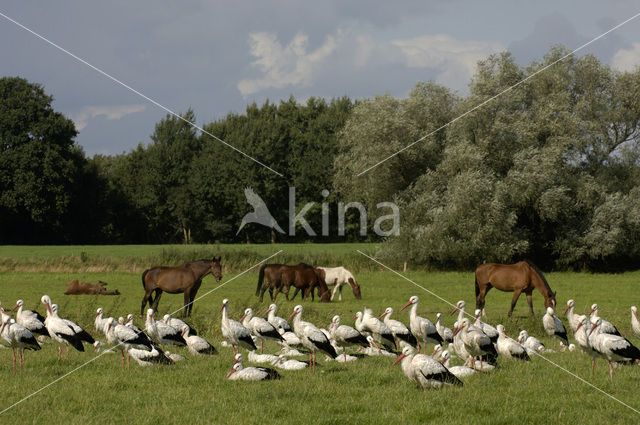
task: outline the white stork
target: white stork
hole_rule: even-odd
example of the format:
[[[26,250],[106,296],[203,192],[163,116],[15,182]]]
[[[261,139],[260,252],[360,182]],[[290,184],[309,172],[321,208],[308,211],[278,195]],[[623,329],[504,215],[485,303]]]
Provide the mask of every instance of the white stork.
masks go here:
[[[321,330],[311,323],[302,320],[303,307],[297,304],[288,320],[294,319],[293,324],[293,328],[295,333],[300,339],[303,345],[310,350],[309,356],[310,358],[310,362],[313,366],[313,371],[315,374],[315,359],[317,351],[323,351],[335,359],[339,356],[331,344],[329,340]]]
[[[229,318],[228,311],[229,300],[225,298],[222,302],[222,306],[221,310],[222,314],[221,325],[222,336],[231,343],[234,353],[238,353],[236,347],[242,347],[248,350],[256,350],[257,348],[254,343],[250,333],[241,323]]]
[[[481,317],[482,310],[476,309],[474,313],[474,321],[473,326],[477,327],[485,333],[491,340],[494,344],[498,341],[499,334],[497,329],[491,325],[485,322],[481,321],[480,317]]]
[[[417,309],[419,301],[418,296],[412,296],[404,307],[399,311],[401,311],[410,306],[411,306],[410,315],[410,327],[411,331],[417,340],[425,344],[425,354],[426,352],[426,345],[431,342],[435,344],[440,344],[444,341],[439,334],[434,324],[429,320],[417,315]]]
[[[395,346],[394,334],[386,324],[373,315],[372,309],[365,307],[362,317],[362,326],[366,332],[369,332],[376,342],[378,344],[391,351]]]
[[[189,335],[197,335],[197,331],[188,324],[182,320],[178,318],[171,317],[169,314],[165,314],[162,321],[173,328],[178,332],[182,334],[183,328],[186,326],[188,329]]]
[[[195,355],[214,355],[218,353],[215,347],[202,337],[195,335],[189,335],[189,327],[185,326],[182,331],[182,335],[186,342],[188,351]]]
[[[154,320],[153,316],[154,310],[148,308],[145,326],[145,330],[150,338],[159,345],[170,345],[174,344],[176,345],[185,346],[186,342],[182,336],[181,332],[180,332],[163,322]]]
[[[17,323],[30,331],[33,335],[43,335],[48,337],[49,335],[44,323],[45,318],[36,311],[28,310],[23,310],[24,300],[18,299],[13,310],[17,310],[15,319]]]
[[[227,378],[231,380],[242,380],[255,381],[279,379],[281,377],[277,371],[271,368],[259,367],[243,367],[241,353],[240,358],[236,357],[231,371],[228,373]]]
[[[458,312],[458,316],[456,322],[461,323],[463,318],[465,317],[465,313],[466,303],[464,300],[459,300],[454,308],[451,312],[450,314],[453,315],[457,310]]]
[[[451,355],[448,350],[443,350],[440,356],[440,361],[452,374],[458,378],[463,378],[475,374],[476,372],[475,370],[467,366],[450,366],[450,361]]]
[[[438,333],[440,335],[444,342],[452,343],[453,339],[453,331],[449,328],[443,325],[441,321],[442,314],[439,311],[436,315],[436,319],[435,326]]]
[[[456,333],[454,331],[453,338],[453,343],[449,346],[452,347],[458,357],[463,360],[471,358],[471,356],[465,348],[464,343],[462,339],[462,335],[460,332]],[[454,324],[454,330],[459,327],[459,323],[457,320]]]
[[[254,316],[253,310],[250,308],[246,308],[244,314],[240,321],[244,327],[260,341],[261,348],[261,352],[263,352],[263,348],[264,340],[268,339],[280,342],[285,341],[276,328],[266,320],[260,317]]]
[[[602,332],[601,328],[603,319],[596,317],[595,322],[592,318],[592,326],[590,332],[589,342],[597,354],[607,360],[609,364],[610,379],[613,381],[613,367],[612,362],[640,361],[640,350],[624,337],[619,336]]]
[[[105,329],[105,333],[108,343],[115,348],[119,348],[121,352],[122,362],[122,368],[124,369],[125,350],[127,353],[127,364],[130,368],[130,362],[129,355],[131,355],[131,350],[134,349],[148,351],[153,351],[155,348],[150,338],[142,331],[138,333],[127,326],[117,323],[113,317],[108,317]]]
[[[498,324],[497,327],[498,334],[499,334],[496,345],[496,351],[501,355],[507,358],[516,358],[521,360],[530,361],[529,355],[527,353],[526,349],[519,343],[506,335],[505,329],[502,324]]]
[[[309,363],[293,359],[287,359],[285,355],[280,354],[278,358],[271,363],[271,365],[284,370],[300,370],[309,367]]]
[[[409,380],[416,382],[422,390],[431,388],[440,389],[444,384],[457,385],[463,385],[461,381],[454,375],[442,364],[429,356],[421,354],[416,354],[412,346],[405,346],[393,365],[402,362],[401,365],[403,371]]]
[[[332,339],[339,346],[343,348],[347,346],[356,345],[367,347],[369,344],[366,337],[360,333],[357,329],[347,325],[342,325],[340,322],[340,316],[336,315],[335,314],[329,327],[329,331]],[[346,351],[344,351],[344,360],[346,363]]]
[[[569,299],[566,304],[564,312],[565,314],[571,329],[575,333],[578,325],[580,322],[578,316],[574,311],[575,306],[575,302],[573,299]]]
[[[92,345],[95,344],[94,338],[86,331],[78,325],[70,320],[66,319],[62,319],[65,323],[71,327],[81,341]],[[55,315],[58,316],[58,304],[52,304],[51,307],[52,310]]]
[[[391,317],[394,311],[392,307],[387,307],[383,313],[379,316],[379,320],[380,319],[384,318],[384,323],[393,333],[394,337],[409,344],[413,346],[417,346],[418,342],[416,338],[410,331],[405,324],[397,320],[391,319]]]
[[[547,307],[546,312],[542,319],[544,329],[549,336],[559,339],[568,345],[568,341],[565,327],[560,320],[554,315],[554,311],[553,307]],[[554,340],[554,349],[555,347],[555,338]]]
[[[480,363],[482,363],[482,357],[485,356],[490,363],[498,356],[495,348],[489,337],[486,334],[476,327],[471,327],[469,319],[465,318],[462,321],[454,331],[454,337],[458,332],[462,332],[462,341],[466,350],[472,358],[472,366],[475,370],[475,357],[480,357]]]
[[[598,354],[591,345],[589,335],[591,324],[590,320],[584,314],[579,317],[579,322],[575,332],[574,337],[576,341],[582,350],[590,356],[592,360],[592,376],[594,375],[595,359]]]
[[[369,345],[366,347],[361,347],[357,352],[369,356],[381,356],[379,355],[386,356],[394,357],[397,355],[393,353],[380,348],[376,343],[372,336],[367,336],[366,338]]]
[[[106,327],[108,318],[104,318],[103,315],[104,313],[103,308],[99,307],[96,311],[96,314],[94,320],[94,324],[96,331],[102,332],[106,335]]]
[[[535,352],[542,353],[546,351],[546,349],[543,343],[535,337],[529,335],[526,330],[521,330],[517,339],[520,344],[527,350],[528,354],[532,354]]]
[[[65,343],[67,350],[67,359],[69,354],[69,343],[78,351],[84,352],[84,347],[80,339],[73,330],[73,329],[54,313],[51,307],[51,298],[47,295],[42,295],[41,302],[47,307],[47,316],[45,320],[45,325],[51,338],[59,343],[59,358],[62,359],[62,354],[61,345]]]
[[[267,318],[268,322],[272,324],[278,330],[282,329],[286,332],[290,332],[292,331],[291,327],[287,321],[287,320],[281,317],[276,316],[277,308],[277,304],[270,304],[267,311]]]
[[[612,323],[602,319],[600,327],[600,332],[615,335],[620,336],[620,334],[616,327]],[[599,313],[599,308],[598,304],[594,303],[591,307],[590,314],[590,319],[593,324],[600,318]]]
[[[175,362],[169,357],[161,350],[157,347],[153,346],[151,350],[147,350],[135,348],[129,348],[128,353],[140,366],[150,366],[162,364],[165,365],[171,365]]]
[[[640,338],[640,321],[638,317],[637,307],[635,306],[631,306],[631,327],[633,332],[636,337]]]
[[[129,313],[127,316],[127,318],[124,324],[128,327],[132,329],[137,333],[139,333],[143,331],[133,323],[134,318],[133,314]]]
[[[15,376],[16,362],[16,348],[18,349],[18,353],[20,369],[20,374],[22,374],[22,368],[24,357],[24,349],[35,350],[40,350],[41,348],[31,331],[25,327],[15,322],[15,320],[3,314],[2,319],[2,325],[0,328],[0,334],[5,341],[11,346],[13,355],[13,373]]]
[[[256,363],[270,363],[276,360],[278,356],[271,354],[259,354],[254,351],[249,351],[247,357],[249,362]]]

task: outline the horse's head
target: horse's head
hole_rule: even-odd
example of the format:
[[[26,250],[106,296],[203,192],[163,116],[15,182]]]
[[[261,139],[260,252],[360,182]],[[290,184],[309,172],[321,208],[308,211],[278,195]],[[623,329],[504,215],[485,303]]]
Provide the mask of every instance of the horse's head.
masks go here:
[[[555,311],[556,305],[556,292],[549,291],[549,295],[545,298],[545,308],[552,307]]]
[[[221,262],[221,256],[217,257],[219,258],[213,258],[210,262],[210,268],[209,272],[213,275],[218,283],[222,278],[222,270],[220,260]]]
[[[354,280],[356,279],[349,279],[349,283],[350,283],[352,287],[353,293],[356,299],[362,299],[361,293],[361,289],[359,284]]]

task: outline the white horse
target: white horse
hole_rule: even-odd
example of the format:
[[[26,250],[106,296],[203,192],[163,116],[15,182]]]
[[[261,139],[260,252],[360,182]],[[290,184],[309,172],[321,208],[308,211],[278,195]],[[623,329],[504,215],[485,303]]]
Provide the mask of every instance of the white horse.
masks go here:
[[[352,275],[353,274],[343,267],[328,268],[326,267],[316,267],[324,273],[323,277],[327,285],[335,285],[331,297],[331,301],[333,301],[335,294],[339,289],[339,300],[342,301],[342,286],[348,283],[352,287],[354,295],[357,299],[361,299],[361,295],[360,286]]]

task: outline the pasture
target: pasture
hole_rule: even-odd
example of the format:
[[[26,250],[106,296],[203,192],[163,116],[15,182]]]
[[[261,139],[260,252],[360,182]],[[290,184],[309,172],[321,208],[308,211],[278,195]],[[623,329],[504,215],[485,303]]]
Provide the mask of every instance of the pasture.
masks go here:
[[[406,379],[399,365],[392,367],[393,357],[372,357],[345,364],[323,361],[315,377],[304,371],[282,371],[283,380],[262,382],[232,382],[225,379],[233,361],[232,349],[220,346],[221,299],[230,299],[230,317],[238,320],[247,306],[262,316],[270,302],[259,303],[255,295],[258,267],[230,281],[243,270],[235,266],[224,269],[220,288],[211,275],[205,278],[197,296],[207,295],[195,302],[190,323],[220,351],[218,357],[192,357],[179,347],[176,351],[187,356],[187,360],[168,367],[143,368],[132,362],[131,370],[121,370],[120,355],[70,352],[70,359],[58,361],[55,343],[46,343],[40,352],[26,352],[23,376],[11,374],[11,350],[0,350],[0,373],[2,377],[1,411],[89,361],[90,363],[0,415],[0,423],[155,423],[230,423],[243,424],[284,423],[471,423],[475,424],[604,423],[638,423],[639,415],[540,358],[533,358],[530,364],[499,358],[500,370],[464,379],[464,387],[422,392]],[[60,316],[74,320],[103,342],[105,337],[92,326],[96,308],[102,306],[107,317],[135,313],[137,326],[144,324],[138,315],[143,294],[140,272],[117,270],[95,271],[76,266],[56,271],[54,261],[80,254],[63,247],[1,247],[3,269],[0,273],[0,302],[8,311],[20,297],[27,308],[45,312],[39,298],[46,293],[60,306]],[[449,313],[452,307],[398,276],[374,264],[355,273],[362,288],[363,300],[356,300],[348,286],[343,289],[343,302],[322,303],[306,301],[303,319],[327,327],[334,313],[340,315],[344,324],[353,325],[353,315],[365,305],[379,314],[388,306],[395,308],[394,318],[408,324],[408,312],[398,312],[412,294],[420,296],[419,314],[435,321],[435,312]],[[640,340],[631,335],[629,306],[640,303],[637,288],[640,272],[612,275],[569,273],[545,273],[551,287],[556,292],[559,311],[570,297],[576,301],[576,312],[583,315],[594,301],[600,305],[600,315],[612,322],[637,346]],[[577,352],[547,353],[548,359],[640,411],[638,398],[640,367],[617,368],[611,384],[605,360],[597,360],[594,378],[590,377],[590,358]],[[533,297],[536,318],[530,319],[524,296],[519,301],[512,318],[506,318],[512,294],[492,290],[486,297],[487,322],[503,324],[512,338],[523,328],[549,346],[554,346],[542,329],[543,299],[537,291]],[[470,308],[474,306],[473,272],[439,272],[409,271],[406,276],[452,303],[464,298]],[[269,262],[294,259],[356,257],[350,252],[367,247],[370,253],[376,248],[362,244],[326,246],[255,246],[256,255],[267,256],[281,248],[286,251]],[[141,247],[82,247],[88,256],[85,263],[92,263],[92,255],[117,263],[118,259],[150,258],[165,248]],[[108,281],[110,290],[119,289],[121,296],[62,296],[66,283],[75,278],[86,282]],[[156,317],[182,308],[183,295],[163,295]],[[300,299],[287,302],[281,294],[277,302],[280,316],[287,318]],[[37,264],[47,258],[52,269],[21,270],[21,264]],[[222,255],[222,261],[235,250],[246,251],[246,246],[224,246],[214,253]],[[452,328],[454,317],[444,314],[444,323]],[[266,344],[265,352],[277,351],[276,344]],[[317,265],[337,266],[332,264],[311,261]]]

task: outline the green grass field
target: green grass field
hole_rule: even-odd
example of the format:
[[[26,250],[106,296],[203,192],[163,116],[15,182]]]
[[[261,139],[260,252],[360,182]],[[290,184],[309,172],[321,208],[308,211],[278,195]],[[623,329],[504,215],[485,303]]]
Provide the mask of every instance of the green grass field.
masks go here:
[[[475,424],[606,423],[638,423],[639,415],[538,357],[528,364],[499,358],[500,370],[464,379],[464,387],[422,392],[406,379],[398,365],[392,368],[393,358],[369,358],[346,364],[322,362],[317,374],[310,377],[306,371],[282,372],[283,380],[271,382],[231,382],[225,379],[233,360],[232,350],[220,346],[220,300],[230,298],[230,315],[237,320],[247,306],[263,314],[269,302],[259,304],[255,295],[257,268],[218,288],[213,278],[206,277],[198,295],[210,293],[195,303],[191,324],[221,352],[214,358],[196,358],[177,348],[188,360],[169,367],[143,368],[132,362],[131,371],[121,370],[119,354],[106,354],[96,359],[92,350],[80,354],[72,349],[69,360],[58,361],[56,345],[46,343],[40,352],[27,352],[23,375],[12,376],[10,350],[0,350],[2,388],[1,411],[91,360],[91,362],[0,415],[0,423],[159,423],[234,423],[238,424],[291,423],[471,423]],[[139,272],[115,271],[25,271],[7,270],[0,272],[0,300],[5,309],[11,308],[19,297],[25,301],[25,308],[45,311],[38,299],[46,292],[60,307],[60,315],[78,322],[100,340],[105,339],[92,328],[96,307],[103,307],[107,315],[118,316],[133,312],[139,326],[143,322],[137,318],[143,293]],[[449,312],[451,307],[398,276],[377,266],[356,275],[362,287],[363,300],[355,300],[349,288],[345,288],[342,302],[324,303],[306,301],[304,319],[326,327],[334,314],[340,314],[344,323],[351,324],[354,313],[365,305],[380,314],[388,305],[396,309],[395,318],[408,323],[408,313],[398,311],[412,294],[421,297],[419,313],[433,320],[436,312]],[[629,305],[639,303],[637,286],[640,272],[612,275],[565,273],[545,274],[561,305],[573,297],[578,313],[587,312],[592,302],[599,302],[601,315],[614,323],[637,346],[640,341],[630,334]],[[545,357],[640,411],[638,391],[639,367],[616,368],[613,383],[609,382],[607,362],[599,359],[593,379],[590,375],[590,358],[577,352],[550,353]],[[491,291],[487,298],[488,322],[503,323],[512,338],[524,327],[548,346],[554,345],[542,330],[543,299],[539,293],[534,294],[535,319],[527,317],[526,300],[522,297],[511,320],[505,317],[512,294]],[[462,298],[474,306],[473,272],[434,272],[408,272],[407,277],[453,303]],[[92,282],[107,280],[111,289],[120,289],[121,296],[63,296],[65,284],[73,278]],[[69,257],[72,247],[1,247],[0,252],[6,258],[21,256],[25,259]],[[163,247],[81,247],[92,256],[148,257]],[[283,248],[288,259],[312,256],[326,248],[306,244],[293,248],[262,246],[257,250],[264,256]],[[160,302],[159,315],[181,308],[183,296],[165,294]],[[288,302],[282,296],[278,298],[279,316],[288,316],[299,300]],[[341,245],[333,251],[347,255],[354,245]],[[221,284],[236,276],[241,270],[226,271]],[[446,314],[445,325],[452,327],[453,318]],[[266,346],[266,351],[276,351],[276,344]]]

